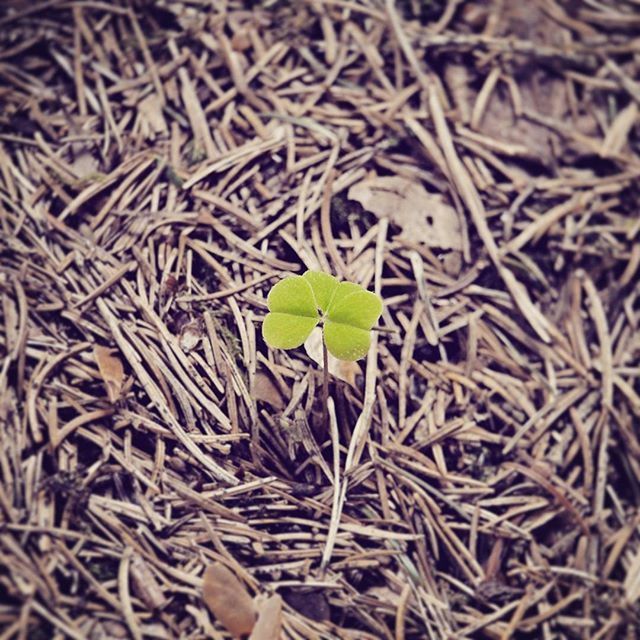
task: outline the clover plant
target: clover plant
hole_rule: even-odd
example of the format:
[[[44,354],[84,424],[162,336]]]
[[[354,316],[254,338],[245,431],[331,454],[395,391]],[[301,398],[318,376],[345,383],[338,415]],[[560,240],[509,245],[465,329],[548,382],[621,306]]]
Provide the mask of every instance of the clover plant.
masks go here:
[[[326,273],[307,271],[304,275],[288,277],[274,285],[267,298],[269,312],[263,322],[262,333],[267,344],[273,348],[290,349],[301,346],[316,326],[321,325],[323,329],[323,348],[340,360],[354,361],[366,356],[370,342],[370,333],[382,312],[383,304],[379,296],[354,283],[340,281]]]

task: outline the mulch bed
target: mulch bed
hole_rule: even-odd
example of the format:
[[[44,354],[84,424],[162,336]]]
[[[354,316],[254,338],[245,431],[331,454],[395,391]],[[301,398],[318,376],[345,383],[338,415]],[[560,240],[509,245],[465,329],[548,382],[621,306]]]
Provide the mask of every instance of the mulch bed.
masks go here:
[[[224,563],[258,601],[276,592],[283,598],[282,637],[363,639],[526,638],[632,639],[640,636],[640,188],[640,7],[637,0],[493,2],[392,0],[224,1],[4,0],[0,19],[0,639],[229,638],[202,600],[202,576],[212,562]],[[323,423],[322,376],[311,350],[271,351],[260,336],[268,291],[283,275],[309,269],[326,271],[380,293],[386,306],[366,361],[332,369],[333,436]]]

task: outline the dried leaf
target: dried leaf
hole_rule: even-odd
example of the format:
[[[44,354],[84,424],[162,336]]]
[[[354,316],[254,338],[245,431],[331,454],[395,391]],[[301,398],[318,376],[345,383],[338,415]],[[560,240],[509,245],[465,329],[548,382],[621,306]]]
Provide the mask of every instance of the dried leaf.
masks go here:
[[[379,600],[387,604],[397,608],[401,601],[401,595],[387,586],[376,586],[368,589],[367,588],[366,595]]]
[[[329,620],[331,613],[328,601],[325,593],[322,589],[304,588],[299,589],[294,589],[282,594],[288,605],[306,617],[318,622]]]
[[[328,356],[328,369],[330,374],[337,378],[346,382],[356,389],[356,376],[362,375],[362,371],[359,365],[354,361],[350,361],[340,360],[329,353]],[[321,368],[323,364],[322,339],[322,330],[317,326],[311,333],[305,342],[304,347],[309,357],[317,363]]]
[[[422,184],[400,176],[386,176],[371,178],[356,184],[349,189],[348,198],[357,201],[368,211],[381,218],[386,218],[401,228],[400,238],[444,249],[462,250],[462,233],[458,216],[454,208],[447,204],[441,195],[429,193]]]
[[[142,118],[148,127],[145,137],[154,137],[150,134],[168,134],[168,128],[162,110],[162,103],[159,97],[156,93],[151,93],[138,103],[138,110]]]
[[[269,404],[277,410],[283,410],[285,406],[284,400],[280,392],[269,376],[264,373],[260,372],[256,374],[253,389],[253,397],[257,400],[265,402]]]
[[[560,135],[540,123],[516,113],[513,97],[503,83],[499,83],[492,92],[485,109],[479,130],[484,135],[497,141],[526,147],[530,157],[546,165],[556,161],[559,149],[572,148],[579,153],[592,153],[593,149],[569,137],[563,140]],[[519,107],[524,113],[531,113],[560,122],[570,122],[572,118],[568,109],[570,102],[566,83],[562,78],[549,73],[539,65],[531,65],[528,58],[517,56],[513,59],[518,69],[513,75],[517,88]],[[548,12],[551,2],[543,6],[534,3],[505,3],[504,10],[497,13],[496,36],[515,37],[539,47],[564,47],[566,33]],[[597,120],[589,113],[573,121],[573,127],[567,127],[568,131],[572,129],[586,137],[594,136],[598,130]]]
[[[199,321],[195,320],[184,324],[180,330],[179,343],[182,350],[187,353],[196,348],[200,342],[202,334],[202,328]]]
[[[280,596],[276,594],[258,604],[258,617],[254,628],[248,640],[280,640],[282,629],[282,600]]]
[[[139,554],[134,554],[131,560],[130,571],[133,589],[138,597],[151,609],[162,609],[167,602],[166,598],[155,576],[143,558]]]
[[[98,620],[94,620],[94,624],[92,624],[87,636],[88,640],[118,640],[130,637],[129,631],[125,625],[115,620],[108,620],[102,621]]]
[[[89,149],[83,147],[76,153],[75,158],[71,166],[74,173],[80,180],[85,180],[96,174],[100,168],[100,164],[98,160]]]
[[[254,627],[256,619],[256,613],[253,601],[246,588],[230,570],[220,562],[215,562],[207,568],[203,576],[203,598],[206,605],[216,618],[234,637],[238,638],[250,633]]]
[[[506,90],[499,85],[490,95],[479,125],[479,132],[487,137],[505,143],[527,148],[528,157],[542,163],[552,162],[553,145],[559,145],[559,137],[555,132],[533,121],[516,114],[510,97]],[[563,81],[551,80],[538,70],[531,72],[531,82],[522,81],[518,86],[523,109],[549,117],[556,116],[558,110],[557,106],[562,99],[566,105],[565,88]],[[517,169],[511,165],[512,170]]]
[[[625,146],[627,145],[630,132],[637,122],[639,109],[637,104],[632,100],[627,107],[619,112],[606,134],[606,136],[602,144],[601,151],[602,155],[607,156],[611,156],[622,152]]]
[[[108,398],[111,403],[115,403],[120,396],[124,379],[124,370],[122,362],[117,356],[111,354],[116,350],[101,346],[96,346],[94,349],[94,356],[107,391]]]
[[[624,589],[626,598],[628,603],[632,604],[640,599],[640,549],[638,549],[628,565],[626,577],[624,581]]]
[[[450,63],[445,68],[445,80],[463,122],[468,122],[471,114],[471,106],[473,103],[473,97],[470,90],[470,72],[467,65],[460,63]]]

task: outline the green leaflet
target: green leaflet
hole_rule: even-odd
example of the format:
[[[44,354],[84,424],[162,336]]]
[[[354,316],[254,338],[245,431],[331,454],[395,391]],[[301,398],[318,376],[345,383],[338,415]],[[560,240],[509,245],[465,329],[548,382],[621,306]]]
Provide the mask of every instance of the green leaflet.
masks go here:
[[[337,288],[341,285],[335,277],[325,273],[319,272],[308,271],[302,276],[310,283],[316,301],[317,307],[322,313],[326,312]]]
[[[302,345],[318,322],[318,319],[304,316],[299,316],[283,313],[276,312],[268,314],[263,323],[263,336],[266,342],[273,348],[289,349],[298,347]]]
[[[301,276],[290,276],[274,285],[268,295],[267,304],[270,312],[278,312],[297,316],[316,317],[318,316],[314,294],[311,286],[307,280]]]
[[[335,291],[330,303],[331,306],[337,305],[345,298],[353,293],[358,292],[365,291],[360,285],[350,282],[341,282],[339,286]]]
[[[329,320],[325,322],[324,331],[324,338],[329,352],[335,357],[341,360],[352,361],[358,360],[366,355],[370,344],[370,331],[347,325],[334,322]]]
[[[376,294],[365,290],[360,287],[358,291],[352,292],[343,297],[335,296],[331,304],[327,313],[327,318],[334,322],[352,326],[369,331],[377,321],[382,312],[382,302]]]
[[[370,341],[370,331],[382,313],[383,306],[380,297],[356,284],[348,282],[340,282],[330,274],[308,271],[302,276],[288,277],[276,284],[269,293],[267,300],[269,311],[263,323],[262,333],[266,343],[273,348],[291,349],[302,345],[316,325],[322,320],[324,325],[324,338],[328,351],[338,359],[354,361],[366,355]]]

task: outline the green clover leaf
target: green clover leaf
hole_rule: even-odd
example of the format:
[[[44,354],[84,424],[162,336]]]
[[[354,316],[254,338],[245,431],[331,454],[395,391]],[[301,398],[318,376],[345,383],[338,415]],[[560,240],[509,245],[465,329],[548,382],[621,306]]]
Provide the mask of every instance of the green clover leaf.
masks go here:
[[[380,297],[356,284],[348,282],[340,282],[330,274],[308,271],[302,276],[288,277],[276,284],[269,293],[267,300],[269,311],[263,323],[263,336],[267,344],[273,348],[291,349],[303,344],[315,326],[322,322],[324,331],[324,339],[329,353],[341,360],[355,361],[365,356],[370,345],[370,331],[381,315],[383,306]]]
[[[311,285],[301,276],[291,276],[277,283],[271,290],[267,299],[267,304],[270,312],[264,320],[262,329],[264,338],[268,345],[274,348],[291,349],[302,345],[320,319],[317,308],[316,300]]]

